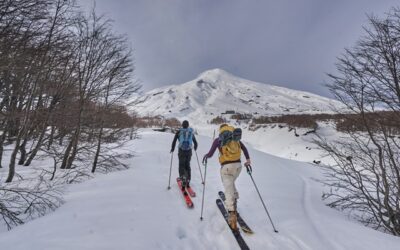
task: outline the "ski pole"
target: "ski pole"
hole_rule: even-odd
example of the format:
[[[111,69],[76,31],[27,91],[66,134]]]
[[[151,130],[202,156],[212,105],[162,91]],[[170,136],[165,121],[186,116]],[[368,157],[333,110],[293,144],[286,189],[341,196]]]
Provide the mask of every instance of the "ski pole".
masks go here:
[[[206,159],[204,163],[203,163],[205,167],[204,176],[204,181],[203,188],[202,199],[201,214],[200,220],[202,221],[203,219],[203,215],[204,199],[205,193],[206,179],[207,165],[207,161]]]
[[[197,151],[195,151],[196,156],[197,160],[198,166],[200,173],[202,181],[203,186],[204,184],[204,180],[202,174],[201,168],[199,162]]]
[[[171,152],[171,160],[170,165],[169,178],[168,189],[167,187],[168,191],[171,187],[170,186],[171,175],[172,169],[173,156],[173,152]]]
[[[265,210],[271,223],[274,230],[274,232],[278,233],[278,232],[275,227],[268,211],[264,202],[257,186],[252,176],[252,169],[251,165],[246,165],[247,172],[251,178],[252,181],[255,187],[260,199]]]

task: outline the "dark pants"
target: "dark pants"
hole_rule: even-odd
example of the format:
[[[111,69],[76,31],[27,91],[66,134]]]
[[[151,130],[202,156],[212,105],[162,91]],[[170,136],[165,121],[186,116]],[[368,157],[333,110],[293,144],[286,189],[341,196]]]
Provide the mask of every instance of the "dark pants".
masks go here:
[[[192,154],[192,150],[183,150],[179,149],[178,153],[179,163],[179,175],[182,180],[186,180],[186,182],[188,185],[191,179],[191,172],[190,163]]]

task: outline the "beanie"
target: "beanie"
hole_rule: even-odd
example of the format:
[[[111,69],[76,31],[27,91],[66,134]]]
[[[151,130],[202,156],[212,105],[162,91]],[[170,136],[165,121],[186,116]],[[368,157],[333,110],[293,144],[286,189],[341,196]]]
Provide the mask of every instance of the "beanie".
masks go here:
[[[189,126],[189,122],[186,120],[185,119],[182,123],[182,127],[184,128],[188,128]]]

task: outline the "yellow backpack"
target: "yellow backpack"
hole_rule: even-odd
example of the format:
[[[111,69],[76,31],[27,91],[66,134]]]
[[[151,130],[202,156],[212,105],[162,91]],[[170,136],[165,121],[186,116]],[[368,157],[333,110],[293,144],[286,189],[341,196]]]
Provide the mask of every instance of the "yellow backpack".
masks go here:
[[[231,162],[240,161],[241,152],[240,141],[242,132],[240,128],[235,128],[231,126],[227,125],[220,128],[219,138],[220,142],[219,151],[220,152],[219,161],[222,164],[226,162]]]

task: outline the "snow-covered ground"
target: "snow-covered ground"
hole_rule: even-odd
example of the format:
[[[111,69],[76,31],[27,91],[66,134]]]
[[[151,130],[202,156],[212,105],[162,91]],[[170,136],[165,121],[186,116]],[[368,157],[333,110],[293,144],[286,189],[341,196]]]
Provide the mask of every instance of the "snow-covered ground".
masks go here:
[[[320,136],[330,141],[336,140],[340,137],[344,137],[345,135],[337,131],[333,123],[320,122],[316,133],[307,133],[312,129],[300,128],[292,129],[285,124],[269,124],[255,130],[249,130],[247,124],[242,124],[240,125],[234,122],[230,122],[228,123],[236,127],[241,127],[243,132],[242,140],[253,147],[253,148],[271,155],[298,161],[313,163],[314,161],[321,162],[321,164],[334,164],[333,159],[327,156],[314,142]],[[193,126],[198,134],[208,137],[218,136],[218,126],[211,124],[202,124],[194,123]]]
[[[346,137],[346,135],[337,131],[334,124],[330,122],[319,122],[319,126],[314,133],[310,133],[311,129],[303,128],[298,128],[294,129],[290,128],[285,124],[274,124],[252,131],[245,129],[243,131],[243,140],[256,149],[269,154],[293,160],[311,163],[315,161],[324,164],[334,164],[333,159],[326,155],[327,154],[316,145],[315,140],[319,140],[318,136],[319,136],[331,142],[341,137]]]
[[[60,249],[222,249],[238,249],[237,244],[215,204],[217,193],[222,187],[216,154],[209,162],[205,197],[204,220],[200,221],[200,216],[202,187],[195,154],[192,159],[192,185],[199,196],[193,199],[195,205],[193,209],[186,208],[180,193],[174,180],[177,176],[177,158],[174,154],[171,190],[167,191],[170,159],[169,148],[174,135],[146,130],[142,134],[142,139],[133,141],[130,145],[137,153],[137,157],[130,159],[130,170],[101,175],[83,183],[69,186],[65,205],[48,215],[0,234],[0,243],[1,249],[55,250]],[[249,177],[243,170],[236,184],[240,192],[239,211],[256,233],[243,236],[251,249],[399,249],[400,238],[376,231],[349,219],[343,214],[324,205],[321,199],[323,187],[314,180],[324,178],[318,166],[276,157],[256,150],[248,146],[253,163],[253,175],[279,233],[274,233]],[[209,137],[198,136],[199,145],[198,154],[199,158],[208,151],[211,141]]]

